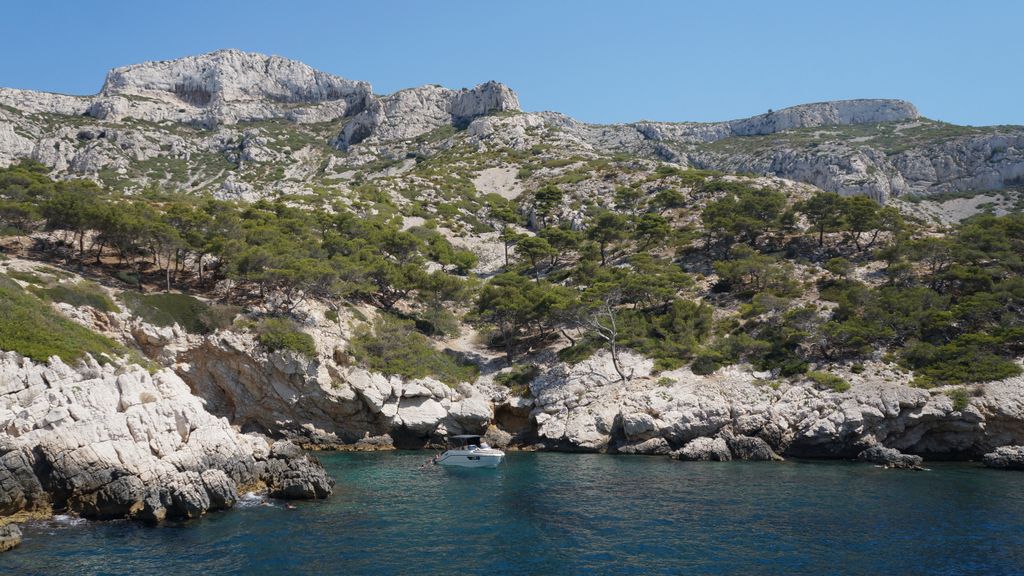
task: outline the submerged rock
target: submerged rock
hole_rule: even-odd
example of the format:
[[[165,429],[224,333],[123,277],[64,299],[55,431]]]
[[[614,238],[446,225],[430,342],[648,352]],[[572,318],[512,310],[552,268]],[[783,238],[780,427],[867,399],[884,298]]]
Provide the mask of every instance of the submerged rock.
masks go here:
[[[1024,470],[1024,446],[1002,446],[989,453],[985,454],[982,460],[985,466],[992,468],[1008,470]]]
[[[882,465],[888,468],[913,469],[920,469],[924,460],[920,456],[905,454],[895,449],[885,447],[880,445],[876,445],[868,448],[858,454],[857,460]]]

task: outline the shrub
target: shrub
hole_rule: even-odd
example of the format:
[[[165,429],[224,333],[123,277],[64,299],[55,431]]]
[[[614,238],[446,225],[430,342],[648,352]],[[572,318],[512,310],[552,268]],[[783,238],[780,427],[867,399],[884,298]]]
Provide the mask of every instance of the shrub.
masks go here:
[[[529,384],[539,375],[540,371],[539,367],[532,364],[526,365],[516,365],[512,369],[497,375],[494,380],[498,384],[509,387],[514,395],[521,397],[528,397],[531,395]]]
[[[955,411],[961,412],[969,406],[969,395],[967,389],[960,387],[962,388],[957,388],[951,391],[947,394],[951,400]]]
[[[721,358],[719,355],[712,352],[705,352],[698,355],[691,364],[691,369],[694,374],[701,375],[710,375],[722,367]]]
[[[231,326],[232,321],[239,311],[238,307],[217,304],[211,305],[188,295],[171,293],[143,294],[131,290],[121,293],[121,300],[131,312],[147,322],[160,326],[171,326],[176,323],[188,332],[206,334]]]
[[[296,323],[286,318],[265,318],[257,324],[256,329],[258,342],[272,352],[287,350],[292,351],[311,358],[316,356],[317,352],[314,339],[311,335],[301,331]]]
[[[914,371],[914,385],[926,388],[939,385],[952,384],[963,384],[999,380],[1021,374],[1021,367],[1012,360],[995,353],[991,349],[996,347],[994,337],[979,335],[965,335],[947,344],[938,346],[923,342],[912,343],[905,348],[900,357],[901,365]]]
[[[452,354],[435,349],[430,339],[415,330],[415,322],[404,320],[391,315],[380,315],[371,326],[364,325],[357,328],[351,342],[350,351],[353,357],[369,369],[389,375],[398,375],[408,378],[419,378],[431,376],[450,385],[475,380],[478,374],[477,366],[457,360]]]
[[[128,351],[115,342],[65,318],[50,306],[23,289],[8,277],[0,274],[0,323],[0,349],[13,351],[39,362],[44,362],[54,355],[69,363],[82,358],[87,352],[102,363],[105,357],[123,355]]]
[[[32,292],[44,300],[66,303],[76,307],[83,306],[90,306],[98,310],[109,312],[118,312],[119,309],[102,288],[96,283],[84,280],[74,283],[67,282],[53,284],[46,288],[36,287],[29,288]]]
[[[560,349],[557,353],[557,357],[559,361],[571,364],[577,364],[589,358],[600,349],[602,348],[603,343],[599,340],[595,338],[586,338],[577,341],[575,345],[570,346]]]
[[[113,274],[115,278],[129,286],[135,287],[139,286],[139,278],[137,274],[125,271],[119,271]]]
[[[826,388],[838,392],[843,392],[850,389],[850,384],[843,378],[829,372],[817,371],[810,371],[806,373],[807,377],[820,387]]]

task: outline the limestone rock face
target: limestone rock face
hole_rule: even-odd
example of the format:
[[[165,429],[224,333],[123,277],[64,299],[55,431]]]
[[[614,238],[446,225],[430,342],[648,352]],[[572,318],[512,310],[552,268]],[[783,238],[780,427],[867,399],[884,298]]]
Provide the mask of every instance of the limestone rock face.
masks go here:
[[[486,430],[494,416],[492,405],[483,391],[473,386],[460,386],[457,390],[432,378],[406,380],[395,376],[389,377],[357,367],[341,367],[327,354],[312,359],[289,353],[268,354],[251,335],[223,332],[207,337],[180,340],[166,348],[174,352],[176,370],[198,396],[204,399],[208,410],[247,430],[259,430],[275,436],[283,436],[307,446],[364,450],[394,448],[397,441],[401,447],[420,447],[447,434],[480,433]],[[146,334],[146,330],[136,329],[131,335]]]
[[[211,415],[180,378],[167,369],[152,375],[137,365],[118,368],[89,361],[72,369],[55,357],[46,365],[36,364],[11,352],[0,353],[0,480],[0,516],[27,510],[67,510],[92,519],[133,518],[155,522],[169,517],[194,518],[210,510],[230,507],[235,503],[239,489],[266,486],[273,496],[323,499],[330,493],[332,482],[317,463],[291,444],[270,446],[263,436],[239,433],[225,420]]]
[[[739,458],[739,451],[749,456],[773,458],[770,452],[792,457],[853,458],[871,446],[879,445],[905,453],[978,457],[1000,446],[1024,443],[1024,377],[985,384],[964,410],[956,411],[952,401],[945,393],[909,387],[886,376],[855,376],[848,392],[821,391],[809,384],[785,384],[775,389],[739,367],[724,368],[709,376],[698,376],[686,369],[660,374],[669,383],[645,376],[650,367],[628,353],[622,356],[626,371],[635,370],[635,378],[622,386],[603,351],[572,367],[556,366],[530,384],[537,402],[531,413],[539,441],[548,447],[601,452],[617,445],[643,442],[652,438],[664,438],[679,458]]]
[[[110,71],[100,93],[105,96],[125,94],[168,93],[189,104],[204,106],[220,102],[259,100],[294,103],[315,103],[332,100],[349,100],[357,104],[367,97],[369,90],[367,83],[351,81],[316,70],[300,62],[280,57],[232,50],[221,50],[211,53],[167,61],[149,62],[117,68]]]
[[[16,158],[29,156],[32,152],[35,146],[34,142],[16,132],[12,123],[5,121],[4,112],[0,110],[0,165],[9,164],[18,159]]]
[[[729,122],[731,134],[739,136],[764,135],[799,128],[838,125],[870,124],[917,119],[920,115],[914,105],[906,101],[878,99],[859,99],[799,105],[745,119]]]
[[[911,469],[917,469],[921,467],[923,460],[920,456],[904,454],[897,450],[880,446],[872,446],[861,452],[857,458],[859,461],[877,464],[892,468]]]
[[[510,88],[491,80],[472,89],[452,90],[438,86],[430,85],[404,90],[375,100],[361,113],[348,122],[336,141],[342,150],[371,138],[378,143],[412,138],[444,126],[465,126],[475,119],[496,112],[519,109],[518,97]]]
[[[1002,446],[989,453],[984,455],[983,462],[986,466],[993,468],[1009,470],[1024,470],[1024,446]]]
[[[318,111],[307,110],[292,114],[292,120],[305,119],[312,121],[339,118],[361,112],[373,95],[369,83],[349,80],[314,69],[300,62],[280,57],[232,50],[220,51],[168,61],[148,62],[114,69],[109,72],[99,96],[89,107],[88,114],[101,119],[132,117],[153,121],[172,120],[213,125],[262,118],[287,117],[290,110],[286,105],[331,103],[331,107]]]

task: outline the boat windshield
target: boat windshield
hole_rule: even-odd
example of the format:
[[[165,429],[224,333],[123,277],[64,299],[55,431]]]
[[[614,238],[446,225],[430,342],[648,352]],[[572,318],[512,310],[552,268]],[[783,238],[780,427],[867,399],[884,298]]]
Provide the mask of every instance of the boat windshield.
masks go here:
[[[481,437],[474,435],[459,435],[457,436],[453,436],[448,439],[449,446],[453,448],[468,450],[477,450]]]

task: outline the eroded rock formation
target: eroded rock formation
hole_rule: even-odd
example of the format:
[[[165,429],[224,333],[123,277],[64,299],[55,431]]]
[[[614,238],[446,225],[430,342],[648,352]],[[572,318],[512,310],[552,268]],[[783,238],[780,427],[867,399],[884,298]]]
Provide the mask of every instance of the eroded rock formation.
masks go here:
[[[333,484],[317,461],[308,457],[288,442],[270,443],[263,435],[238,433],[227,420],[213,416],[172,371],[164,369],[152,375],[139,366],[116,367],[89,361],[72,368],[55,357],[46,365],[37,364],[14,353],[0,353],[0,495],[0,517],[23,511],[66,510],[93,519],[127,518],[156,521],[169,517],[190,518],[234,505],[239,491],[266,487],[272,496],[287,498],[325,498]]]

